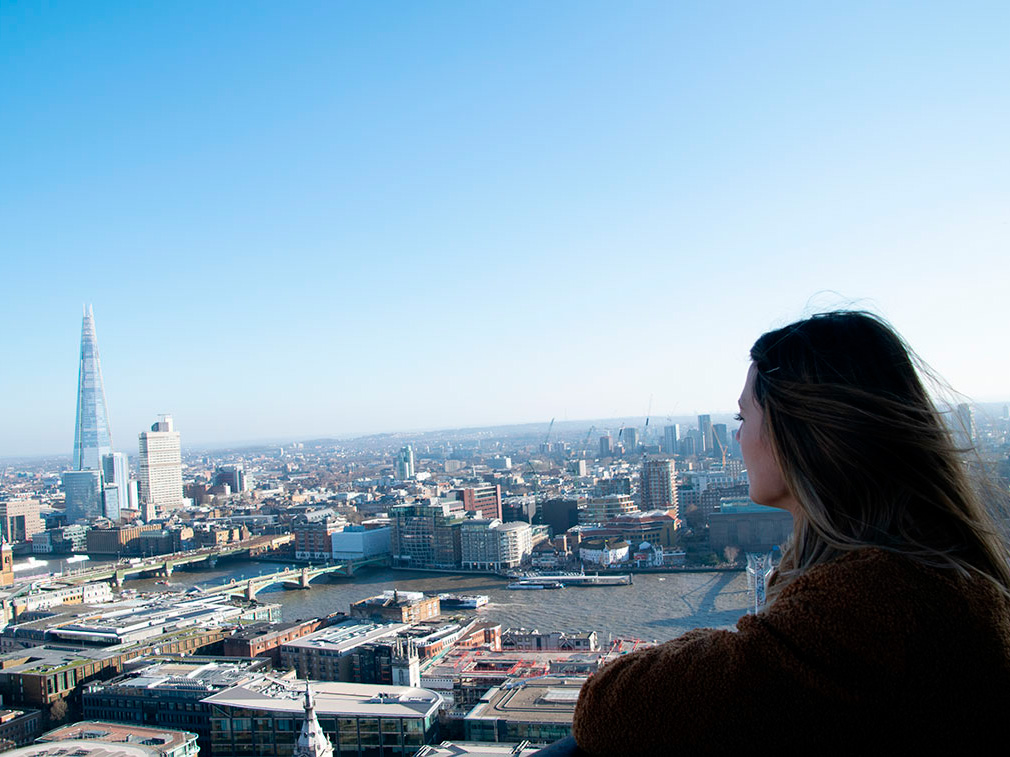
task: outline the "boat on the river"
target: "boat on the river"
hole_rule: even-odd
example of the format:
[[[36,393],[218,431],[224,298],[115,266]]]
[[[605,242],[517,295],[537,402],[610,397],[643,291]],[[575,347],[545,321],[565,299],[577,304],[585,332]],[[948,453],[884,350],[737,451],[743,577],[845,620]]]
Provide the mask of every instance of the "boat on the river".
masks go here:
[[[531,575],[522,576],[519,581],[557,582],[569,587],[596,587],[632,585],[632,579],[631,574],[623,574],[605,575],[595,574],[589,575],[580,572],[579,574]]]
[[[440,607],[448,609],[476,609],[487,604],[490,599],[488,595],[460,595],[448,593],[439,593],[438,597],[440,601]]]
[[[564,588],[564,584],[559,581],[555,581],[538,579],[522,579],[519,581],[508,584],[507,588],[511,590],[537,590],[560,589]]]

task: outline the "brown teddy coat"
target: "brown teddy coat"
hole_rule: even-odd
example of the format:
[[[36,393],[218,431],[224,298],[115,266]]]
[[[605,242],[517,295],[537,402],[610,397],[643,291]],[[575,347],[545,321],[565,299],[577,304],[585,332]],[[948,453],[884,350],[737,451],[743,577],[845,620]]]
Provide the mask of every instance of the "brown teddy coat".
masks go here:
[[[1005,748],[1006,726],[1010,726],[1010,603],[990,582],[931,567],[879,549],[864,549],[809,571],[786,588],[763,613],[742,617],[735,631],[696,629],[660,646],[629,654],[605,666],[583,685],[572,728],[578,745],[592,755],[742,754],[765,748],[788,753],[861,752],[932,753],[949,748]]]

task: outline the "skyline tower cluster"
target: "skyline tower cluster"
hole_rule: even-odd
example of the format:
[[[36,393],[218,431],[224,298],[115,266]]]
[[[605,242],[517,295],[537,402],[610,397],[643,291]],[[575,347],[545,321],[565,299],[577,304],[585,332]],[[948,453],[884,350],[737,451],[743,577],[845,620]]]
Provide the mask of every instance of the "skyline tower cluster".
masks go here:
[[[131,480],[127,454],[113,450],[112,434],[92,307],[86,304],[83,313],[72,469],[62,474],[67,522],[74,523],[104,516],[116,522],[126,509],[137,509],[138,502],[145,504],[145,521],[153,518],[156,512],[182,505],[181,457],[178,431],[174,431],[171,416],[161,416],[150,432],[140,434],[140,492],[137,480]]]

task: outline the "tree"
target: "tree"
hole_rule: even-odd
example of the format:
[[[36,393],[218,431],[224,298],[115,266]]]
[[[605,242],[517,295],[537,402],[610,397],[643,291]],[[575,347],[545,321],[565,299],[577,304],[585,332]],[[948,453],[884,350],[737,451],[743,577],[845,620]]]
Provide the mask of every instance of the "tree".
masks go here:
[[[68,709],[65,699],[57,699],[52,705],[50,709],[50,718],[52,722],[61,722],[66,718]]]
[[[740,553],[740,549],[737,547],[732,545],[728,545],[724,548],[723,553],[727,563],[736,563]]]

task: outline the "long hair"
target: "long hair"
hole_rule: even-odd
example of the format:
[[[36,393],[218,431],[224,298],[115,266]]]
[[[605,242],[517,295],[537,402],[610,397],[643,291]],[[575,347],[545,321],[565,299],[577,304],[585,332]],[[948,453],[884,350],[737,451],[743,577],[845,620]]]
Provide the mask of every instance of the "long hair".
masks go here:
[[[792,539],[770,592],[773,597],[807,569],[859,548],[873,546],[899,553],[930,565],[985,577],[1010,597],[1010,571],[1007,548],[969,478],[961,453],[919,378],[909,348],[889,326],[871,313],[840,311],[817,315],[761,336],[750,351],[755,370],[754,398],[763,411],[763,428],[789,491],[798,503]]]

